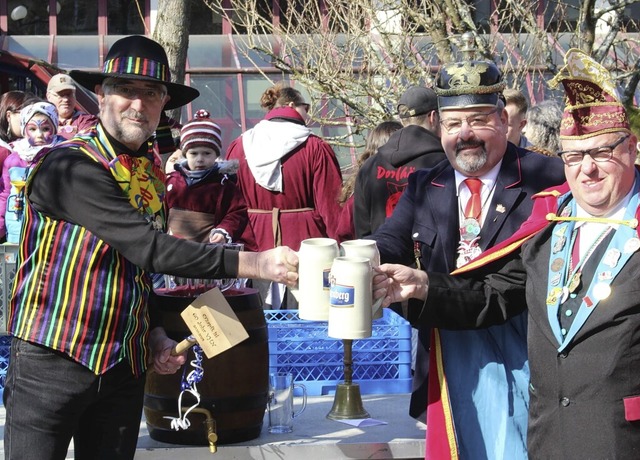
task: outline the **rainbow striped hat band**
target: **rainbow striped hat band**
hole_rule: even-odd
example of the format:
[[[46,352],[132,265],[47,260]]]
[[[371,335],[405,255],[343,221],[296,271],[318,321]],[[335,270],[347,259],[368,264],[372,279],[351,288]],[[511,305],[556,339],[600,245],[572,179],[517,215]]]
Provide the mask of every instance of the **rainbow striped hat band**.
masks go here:
[[[70,72],[70,76],[80,85],[91,91],[95,91],[96,85],[100,85],[105,78],[109,77],[156,82],[165,85],[170,99],[163,109],[173,109],[185,105],[199,96],[199,91],[186,85],[171,82],[171,74],[166,53],[160,44],[144,36],[135,35],[123,38],[114,42],[107,55],[103,64],[102,72],[93,72],[74,70]]]
[[[131,74],[150,77],[157,80],[166,81],[170,81],[170,71],[167,66],[160,62],[144,58],[129,56],[131,57],[120,57],[104,61],[103,67],[103,73]]]

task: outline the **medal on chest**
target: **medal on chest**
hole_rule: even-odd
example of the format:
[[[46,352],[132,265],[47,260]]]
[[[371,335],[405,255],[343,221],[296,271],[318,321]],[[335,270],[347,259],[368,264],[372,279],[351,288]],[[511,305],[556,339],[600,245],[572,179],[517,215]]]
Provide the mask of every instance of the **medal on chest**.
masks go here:
[[[576,217],[575,201],[566,206],[560,216],[550,214],[546,219],[559,222],[551,235],[548,268],[548,281],[546,302],[548,319],[552,330],[560,345],[557,351],[562,351],[572,340],[601,301],[609,299],[614,291],[613,282],[629,259],[640,247],[640,240],[637,236],[634,216],[639,204],[638,195],[638,181],[636,181],[633,195],[627,206],[624,220],[590,217]],[[579,309],[573,311],[575,317],[568,331],[561,328],[559,316],[562,304],[578,295],[582,296]],[[582,270],[586,263],[596,250],[613,233],[599,260],[593,262],[596,269],[591,280],[584,279]],[[579,236],[575,226],[577,222],[585,222],[584,226],[580,227],[580,231],[585,237],[579,243],[586,242],[579,251],[576,247]],[[596,239],[587,238],[595,233]],[[570,309],[566,315],[572,314]]]
[[[474,218],[467,218],[463,220],[460,229],[460,234],[461,236],[457,252],[458,253],[458,257],[456,261],[456,267],[461,267],[478,256],[482,251],[478,243],[480,239],[480,223]]]

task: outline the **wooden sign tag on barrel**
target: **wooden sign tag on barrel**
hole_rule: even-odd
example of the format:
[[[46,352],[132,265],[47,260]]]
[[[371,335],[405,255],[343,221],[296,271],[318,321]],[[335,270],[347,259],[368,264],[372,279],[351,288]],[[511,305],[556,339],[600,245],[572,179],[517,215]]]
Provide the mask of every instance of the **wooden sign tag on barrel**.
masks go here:
[[[181,314],[184,321],[193,336],[192,340],[186,339],[177,345],[174,354],[179,354],[197,342],[209,359],[231,348],[249,337],[248,333],[219,289],[215,288],[198,296]]]

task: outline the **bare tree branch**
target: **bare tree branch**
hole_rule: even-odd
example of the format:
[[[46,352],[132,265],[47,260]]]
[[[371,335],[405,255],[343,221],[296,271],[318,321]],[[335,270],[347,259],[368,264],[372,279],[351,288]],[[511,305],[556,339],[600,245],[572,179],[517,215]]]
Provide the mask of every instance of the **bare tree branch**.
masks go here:
[[[353,134],[395,116],[395,103],[408,85],[431,85],[436,71],[441,64],[460,59],[466,54],[461,36],[466,32],[472,34],[476,58],[495,60],[507,75],[511,86],[533,85],[533,79],[541,83],[554,73],[562,58],[562,48],[573,46],[583,49],[614,70],[627,98],[632,98],[639,80],[637,64],[640,46],[624,34],[628,25],[637,30],[637,20],[623,16],[626,8],[639,1],[625,0],[543,1],[535,0],[500,0],[495,11],[482,11],[480,3],[462,0],[322,0],[272,2],[268,0],[203,0],[213,10],[227,19],[235,31],[234,41],[242,43],[246,57],[251,58],[257,52],[279,69],[304,85],[318,110],[313,111],[312,118],[324,125],[352,120],[348,126]],[[275,4],[279,10],[280,22],[274,21],[271,7]]]

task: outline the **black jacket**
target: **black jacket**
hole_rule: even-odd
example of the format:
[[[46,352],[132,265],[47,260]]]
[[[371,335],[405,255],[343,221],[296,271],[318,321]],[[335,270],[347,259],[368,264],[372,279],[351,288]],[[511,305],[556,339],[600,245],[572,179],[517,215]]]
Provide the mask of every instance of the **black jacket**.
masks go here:
[[[361,238],[374,232],[391,214],[403,191],[407,185],[408,176],[416,170],[424,168],[431,168],[446,158],[439,138],[431,132],[420,126],[410,125],[393,133],[386,144],[379,148],[378,153],[369,158],[362,166],[357,175],[354,196],[354,224],[357,238]]]
[[[429,299],[420,319],[422,323],[450,327],[454,324],[472,327],[483,327],[519,312],[527,306],[529,318],[528,340],[530,372],[529,397],[528,450],[530,459],[640,459],[640,369],[640,313],[638,291],[638,275],[640,264],[640,253],[635,252],[611,283],[611,295],[594,305],[580,304],[587,293],[598,264],[608,245],[608,240],[604,240],[585,265],[577,295],[574,322],[584,321],[562,351],[551,327],[549,307],[546,303],[550,257],[554,257],[550,238],[558,226],[550,224],[523,245],[521,249],[464,276],[453,277],[430,273]]]
[[[414,261],[414,242],[419,244],[421,256],[421,266],[428,272],[450,273],[455,267],[460,235],[459,231],[458,202],[454,171],[449,163],[443,163],[432,169],[418,172],[411,177],[407,190],[391,218],[371,236],[377,241],[382,263],[398,263],[409,265]],[[564,168],[560,160],[518,148],[509,142],[497,179],[492,200],[481,230],[479,246],[485,250],[510,237],[530,214],[533,204],[531,197],[534,193],[564,181]],[[413,417],[420,417],[427,407],[428,352],[430,341],[430,330],[426,325],[419,328],[419,340],[410,413]],[[477,331],[456,332],[440,330],[444,348],[463,343],[462,338],[477,341],[478,345],[498,343],[495,337],[512,330],[524,329],[517,318],[513,318],[507,324]],[[522,330],[519,346],[526,358],[525,338],[527,334]],[[457,400],[466,400],[472,395],[459,393],[450,395]],[[411,313],[416,311],[409,305],[409,319],[417,323]],[[456,384],[452,375],[448,375],[450,385]],[[450,364],[457,365],[454,359]]]

